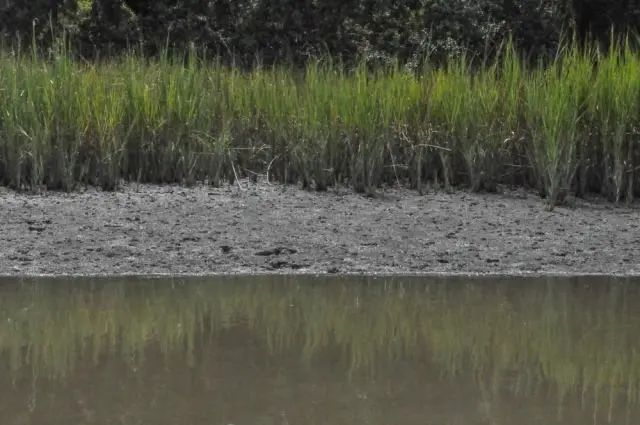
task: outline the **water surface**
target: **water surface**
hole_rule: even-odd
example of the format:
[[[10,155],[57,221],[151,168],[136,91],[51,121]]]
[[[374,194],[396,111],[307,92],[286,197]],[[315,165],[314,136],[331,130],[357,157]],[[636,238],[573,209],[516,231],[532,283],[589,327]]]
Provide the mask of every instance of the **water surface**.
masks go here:
[[[312,278],[274,277],[138,280],[133,279],[5,280],[0,283],[0,363],[3,395],[0,399],[0,419],[7,424],[242,425],[269,424],[452,424],[639,424],[640,352],[640,281],[585,278],[559,279],[516,279]]]

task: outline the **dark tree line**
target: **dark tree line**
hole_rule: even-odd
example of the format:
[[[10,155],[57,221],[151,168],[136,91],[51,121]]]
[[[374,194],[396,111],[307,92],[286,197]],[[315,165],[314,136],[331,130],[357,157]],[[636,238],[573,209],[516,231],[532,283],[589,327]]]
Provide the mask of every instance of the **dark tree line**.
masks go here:
[[[266,62],[286,57],[302,61],[311,55],[327,53],[340,58],[366,57],[372,61],[383,61],[395,56],[406,62],[427,51],[437,58],[468,49],[477,53],[494,45],[510,33],[514,35],[519,48],[534,55],[552,52],[563,31],[573,30],[581,41],[592,39],[607,45],[612,26],[621,34],[629,30],[636,31],[640,28],[640,0],[93,0],[90,14],[78,14],[78,0],[0,0],[0,31],[5,41],[29,41],[34,33],[38,44],[43,46],[51,42],[50,28],[64,28],[76,39],[81,52],[123,49],[127,43],[139,43],[152,55],[168,42],[179,50],[192,42],[215,53],[253,59],[258,52]]]

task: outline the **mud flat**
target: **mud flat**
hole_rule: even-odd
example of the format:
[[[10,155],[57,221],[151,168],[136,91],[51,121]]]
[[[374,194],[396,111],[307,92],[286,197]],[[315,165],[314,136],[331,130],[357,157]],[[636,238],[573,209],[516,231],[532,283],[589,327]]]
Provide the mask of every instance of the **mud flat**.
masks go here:
[[[640,275],[640,208],[637,204],[630,207],[615,206],[602,200],[575,200],[574,204],[548,213],[537,195],[523,191],[504,190],[498,194],[443,193],[437,192],[420,195],[413,190],[385,189],[376,199],[361,196],[347,189],[318,193],[305,191],[289,186],[242,182],[242,192],[237,185],[224,188],[138,185],[126,185],[120,191],[107,193],[92,189],[70,194],[53,193],[27,194],[0,189],[0,275],[123,275],[271,273],[344,274],[585,274]]]

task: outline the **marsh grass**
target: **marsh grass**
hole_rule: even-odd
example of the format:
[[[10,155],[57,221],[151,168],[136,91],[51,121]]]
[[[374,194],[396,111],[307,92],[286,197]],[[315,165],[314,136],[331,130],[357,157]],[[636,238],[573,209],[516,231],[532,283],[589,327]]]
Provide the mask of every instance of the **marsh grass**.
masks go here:
[[[640,56],[630,54],[629,39],[622,45],[612,42],[605,56],[599,48],[596,53],[599,63],[599,71],[595,78],[588,109],[597,124],[594,128],[596,144],[602,152],[603,170],[603,192],[611,197],[614,201],[619,202],[626,187],[628,194],[633,192],[634,150],[637,150],[640,113],[640,100],[637,95],[640,91]]]
[[[515,286],[510,281],[490,285],[459,282],[437,283],[413,283],[402,279],[312,285],[288,279],[284,282],[263,278],[259,285],[239,279],[216,283],[209,282],[153,281],[139,283],[90,281],[35,283],[4,287],[0,303],[0,358],[10,374],[28,368],[41,377],[60,378],[70,374],[82,359],[98,362],[106,355],[115,355],[136,366],[143,366],[148,348],[157,346],[166,357],[180,352],[190,366],[207,356],[201,354],[220,333],[237,328],[248,330],[274,356],[294,353],[307,362],[330,353],[340,353],[338,364],[350,373],[372,373],[400,361],[430,362],[446,376],[469,375],[493,392],[505,387],[524,397],[545,387],[553,389],[560,399],[571,398],[609,408],[623,401],[634,407],[640,400],[640,343],[638,339],[638,291],[630,284],[591,286],[549,280],[548,284]]]
[[[591,81],[592,65],[574,48],[548,67],[534,70],[524,84],[524,114],[527,130],[530,136],[530,150],[529,156],[534,168],[541,192],[547,199],[550,207],[562,202],[570,190],[577,168],[577,146],[580,136],[581,120],[585,118],[581,112],[585,101],[585,94]]]
[[[260,67],[247,71],[200,60],[193,48],[182,57],[165,55],[151,62],[134,53],[107,62],[89,63],[74,61],[62,46],[52,59],[35,55],[0,55],[0,182],[15,189],[74,189],[78,184],[95,185],[111,191],[122,181],[222,184],[246,176],[268,175],[273,179],[323,191],[335,184],[350,184],[355,190],[373,195],[380,185],[409,183],[420,190],[424,184],[469,187],[472,191],[493,190],[500,184],[534,184],[552,209],[572,191],[604,193],[615,201],[630,201],[638,194],[640,57],[629,41],[613,44],[607,53],[569,43],[550,65],[526,67],[508,40],[494,62],[461,56],[438,68],[426,65],[416,72],[403,69],[397,63],[371,70],[364,64],[350,70],[328,59],[312,61],[302,70],[286,66]]]

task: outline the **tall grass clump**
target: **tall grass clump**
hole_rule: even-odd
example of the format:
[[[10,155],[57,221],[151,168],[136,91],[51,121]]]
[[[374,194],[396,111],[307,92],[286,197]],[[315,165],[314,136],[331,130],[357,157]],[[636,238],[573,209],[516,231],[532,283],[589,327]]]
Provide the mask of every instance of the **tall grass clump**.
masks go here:
[[[193,46],[184,56],[165,54],[151,61],[132,51],[122,57],[96,64],[73,60],[62,43],[51,59],[34,54],[0,55],[0,181],[11,188],[72,190],[79,184],[95,185],[111,191],[122,181],[193,184],[200,181],[215,185],[240,178],[261,176],[322,191],[333,185],[350,184],[356,191],[373,194],[379,186],[409,183],[421,190],[422,184],[466,187],[473,191],[494,190],[501,184],[533,184],[552,209],[570,193],[603,192],[616,202],[638,196],[640,93],[640,56],[627,41],[603,51],[567,42],[553,62],[529,67],[508,39],[492,62],[461,55],[436,68],[426,63],[421,70],[407,70],[398,63],[372,68],[363,63],[351,69],[324,57],[309,62],[302,70],[285,64],[243,70],[202,59]]]
[[[62,47],[62,52],[47,62],[36,55],[11,57],[3,56],[0,60],[0,73],[2,112],[0,135],[2,142],[2,181],[9,186],[17,188],[27,187],[36,188],[44,184],[51,189],[73,190],[78,176],[83,170],[82,153],[87,147],[89,125],[85,121],[89,98],[86,92],[92,80],[74,64]]]
[[[319,61],[307,67],[305,74],[306,89],[300,98],[296,125],[300,132],[299,141],[291,143],[291,156],[298,165],[297,171],[301,178],[303,187],[309,187],[313,182],[316,190],[323,191],[337,179],[333,166],[339,159],[339,153],[341,137],[341,130],[340,115],[336,97],[336,88],[342,83],[342,75]]]
[[[491,64],[478,70],[474,69],[468,58],[463,56],[451,61],[446,68],[434,71],[430,92],[432,107],[431,121],[435,132],[445,185],[448,186],[453,178],[454,171],[467,173],[466,179],[472,191],[484,189],[493,189],[498,178],[498,170],[497,166],[500,162],[501,144],[504,138],[505,121],[500,107],[503,102],[498,63]],[[461,159],[462,171],[458,165],[455,159]]]
[[[580,130],[586,93],[591,81],[593,63],[574,47],[568,49],[568,53],[558,58],[547,68],[540,67],[532,72],[524,85],[524,113],[527,130],[530,136],[530,158],[533,164],[541,193],[546,197],[548,207],[552,209],[557,203],[562,202],[568,194],[577,169],[577,145],[581,134]]]
[[[389,117],[386,109],[389,105],[385,97],[391,93],[381,92],[380,88],[382,83],[375,78],[382,78],[388,83],[387,77],[383,71],[379,71],[374,75],[368,70],[366,64],[362,64],[351,73],[341,86],[341,91],[338,103],[341,113],[343,127],[346,134],[345,143],[346,152],[348,159],[348,171],[351,183],[356,191],[372,194],[382,172],[385,148],[385,134],[388,129],[384,126]]]
[[[621,200],[626,187],[629,201],[633,194],[634,148],[637,148],[640,124],[640,57],[631,51],[630,42],[628,36],[623,44],[612,41],[606,55],[598,48],[597,55],[599,69],[593,83],[588,110],[594,124],[592,129],[595,148],[602,152],[603,169],[602,192],[617,203]]]
[[[126,115],[133,137],[127,145],[127,162],[123,177],[141,181],[194,183],[198,180],[207,178],[214,182],[218,181],[224,169],[230,143],[231,122],[231,112],[228,107],[228,93],[224,84],[233,84],[232,77],[221,68],[205,68],[191,53],[186,61],[165,54],[158,63],[143,63],[133,56],[126,57],[122,65],[118,83],[123,88],[122,96],[129,101]]]

